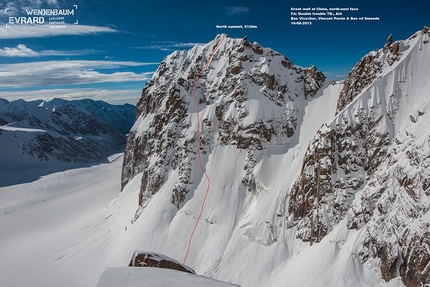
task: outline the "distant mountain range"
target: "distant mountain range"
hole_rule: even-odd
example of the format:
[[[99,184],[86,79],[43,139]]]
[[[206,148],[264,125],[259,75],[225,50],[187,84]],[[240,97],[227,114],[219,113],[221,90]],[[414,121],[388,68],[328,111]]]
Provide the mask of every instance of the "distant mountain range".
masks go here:
[[[0,99],[0,161],[3,166],[21,166],[39,161],[60,162],[89,162],[99,160],[117,151],[125,144],[126,136],[135,119],[135,107],[128,104],[117,106],[101,101],[94,101],[90,99],[69,101],[61,99],[54,99],[50,101],[35,100],[31,101],[18,100],[10,102],[4,99]]]

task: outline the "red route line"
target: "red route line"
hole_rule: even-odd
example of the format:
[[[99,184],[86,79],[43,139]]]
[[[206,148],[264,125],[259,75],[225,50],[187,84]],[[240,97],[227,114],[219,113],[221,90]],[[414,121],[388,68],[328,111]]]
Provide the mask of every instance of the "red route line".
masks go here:
[[[200,129],[201,129],[199,113],[200,109],[200,104],[198,99],[196,95],[196,90],[200,83],[200,79],[197,74],[197,84],[194,86],[193,93],[194,98],[197,103],[197,107],[196,114],[198,126],[196,135],[197,143],[198,159],[200,167],[208,181],[206,192],[204,198],[202,202],[201,209],[193,229],[189,239],[187,248],[185,256],[183,262],[185,264],[188,256],[192,241],[195,232],[202,215],[210,187],[210,179],[204,168],[201,160],[200,145]],[[217,51],[225,38],[225,34],[223,34],[221,39],[217,46],[216,46],[214,51],[213,51],[204,67],[200,70],[199,74],[205,71],[211,62],[214,55]]]

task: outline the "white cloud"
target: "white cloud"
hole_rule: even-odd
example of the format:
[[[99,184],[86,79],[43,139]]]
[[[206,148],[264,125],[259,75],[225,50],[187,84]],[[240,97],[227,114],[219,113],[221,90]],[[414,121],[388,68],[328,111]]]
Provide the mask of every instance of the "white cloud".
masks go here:
[[[79,88],[77,89],[46,89],[27,91],[0,92],[0,98],[4,98],[10,101],[21,99],[28,101],[33,100],[43,100],[48,101],[54,98],[60,98],[68,100],[75,100],[89,98],[95,100],[102,100],[114,104],[123,104],[125,103],[136,104],[140,98],[141,94],[141,89],[135,90],[124,90],[112,89],[112,90],[88,88]]]
[[[226,10],[227,8],[227,13],[230,14],[241,14],[249,12],[250,10],[249,8],[242,6],[233,6],[231,7],[227,7]]]
[[[158,64],[158,63],[125,62],[115,61],[89,61],[77,60],[75,61],[48,61],[32,62],[12,64],[6,64],[0,65],[0,86],[20,88],[25,87],[32,87],[81,84],[115,82],[147,81],[154,72],[137,73],[131,72],[121,72],[115,71],[112,73],[101,73],[95,69],[115,69],[127,67],[134,67]]]
[[[58,7],[59,5],[58,0],[16,0],[12,2],[10,1],[3,6],[11,9],[9,12],[21,12],[27,9],[40,8],[45,6],[54,7]],[[64,4],[67,4],[63,2],[65,1],[60,1]]]
[[[37,53],[31,49],[26,47],[24,44],[20,44],[15,48],[6,47],[4,48],[0,48],[0,56],[7,57],[33,57],[38,55],[38,53]]]
[[[134,47],[137,49],[146,49],[155,50],[170,51],[175,50],[169,46],[157,45],[150,45],[152,46]]]
[[[349,74],[338,74],[334,76],[337,78],[344,78]]]
[[[93,50],[73,50],[69,51],[51,50],[44,50],[37,52],[38,56],[73,56],[90,54],[97,53],[101,51]]]
[[[47,0],[47,3],[51,5],[58,5],[58,1],[56,0]]]
[[[12,25],[8,28],[3,24],[0,28],[0,39],[10,39],[31,38],[48,37],[64,35],[81,35],[103,33],[115,33],[119,31],[108,27],[93,26],[83,25],[66,25],[65,24],[66,28],[49,28],[49,25]]]
[[[171,46],[176,47],[181,47],[179,48],[186,47],[192,47],[196,45],[202,45],[206,43],[176,43]]]
[[[35,51],[23,44],[20,44],[15,47],[8,47],[0,48],[0,57],[28,57],[51,56],[67,56],[80,55],[94,53],[97,51],[91,50],[71,51],[67,51],[49,50]]]
[[[195,46],[196,45],[203,45],[206,43],[193,43],[189,42],[187,43],[183,43],[168,41],[162,41],[154,43],[154,45],[138,47],[133,47],[136,49],[146,49],[155,50],[170,51],[179,49],[190,48]]]

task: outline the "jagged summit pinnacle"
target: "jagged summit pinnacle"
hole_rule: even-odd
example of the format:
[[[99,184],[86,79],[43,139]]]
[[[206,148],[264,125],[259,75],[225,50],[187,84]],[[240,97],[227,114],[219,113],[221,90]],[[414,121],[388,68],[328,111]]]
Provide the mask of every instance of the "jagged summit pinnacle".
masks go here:
[[[349,73],[344,82],[344,86],[339,97],[337,112],[339,112],[355,99],[357,95],[372,83],[376,79],[380,77],[388,70],[397,63],[399,63],[404,57],[410,53],[409,42],[417,37],[421,37],[418,41],[418,49],[421,50],[423,45],[428,44],[429,34],[428,29],[425,25],[422,30],[416,32],[406,40],[402,41],[393,41],[393,36],[389,35],[383,47],[375,51],[370,52],[359,60]]]
[[[390,34],[386,41],[385,46],[384,44],[384,48],[391,46],[393,40],[392,38],[392,34]]]
[[[220,41],[222,37],[229,38],[231,38],[227,35],[229,34],[223,33],[219,34],[218,33],[214,40],[216,41]]]

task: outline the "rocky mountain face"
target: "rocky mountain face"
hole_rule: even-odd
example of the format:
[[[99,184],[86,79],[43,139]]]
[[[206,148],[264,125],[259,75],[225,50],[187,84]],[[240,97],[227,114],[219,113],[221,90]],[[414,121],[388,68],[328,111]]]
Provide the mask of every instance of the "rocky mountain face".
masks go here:
[[[211,192],[208,199],[208,209],[195,248],[200,252],[190,256],[190,265],[198,273],[247,286],[277,286],[282,283],[329,282],[334,286],[339,284],[373,286],[382,278],[386,282],[400,281],[407,286],[427,286],[430,282],[430,247],[429,243],[430,201],[429,160],[430,156],[429,75],[430,54],[429,33],[426,28],[403,41],[393,41],[390,35],[383,48],[365,55],[351,71],[343,84],[330,85],[323,74],[314,67],[306,68],[299,67],[277,52],[244,39],[225,38],[206,70],[199,74],[221,39],[221,34],[206,45],[198,45],[188,51],[178,51],[165,58],[144,89],[137,107],[136,121],[128,136],[122,172],[122,187],[139,179],[139,204],[135,219],[158,224],[142,223],[142,232],[155,235],[145,238],[145,247],[178,257],[189,236],[187,226],[192,225],[201,204],[201,193],[206,189],[205,180],[197,160],[196,112],[201,120],[200,147],[203,165],[211,177]],[[310,254],[317,254],[320,261],[333,263],[350,280],[348,284],[332,274],[328,277],[322,273],[308,274],[289,262],[298,262]],[[307,282],[300,278],[317,274],[325,278]],[[265,280],[252,270],[266,270],[271,276]],[[305,260],[313,271],[322,267],[312,260]],[[199,111],[193,96],[194,90],[200,105]],[[348,269],[350,265],[358,266],[354,272]]]
[[[399,60],[400,60],[400,56],[399,51],[401,47],[401,42],[393,42],[391,34],[387,39],[387,40],[383,48],[370,53],[363,57],[352,69],[345,80],[343,88],[339,96],[339,99],[337,105],[337,113],[344,109],[348,104],[352,102],[359,93],[368,86],[376,79],[381,76],[382,72]]]
[[[114,106],[101,101],[85,100],[66,101],[61,99],[57,99],[47,102],[41,100],[28,102],[20,100],[10,102],[1,98],[0,103],[1,134],[3,153],[15,153],[28,155],[42,161],[79,162],[88,162],[98,160],[117,151],[123,146],[126,140],[125,134],[131,127],[135,113],[133,105]]]
[[[207,112],[202,118],[203,125],[200,137],[202,154],[210,154],[213,143],[221,145],[233,145],[248,152],[244,169],[248,170],[242,181],[245,185],[252,186],[253,150],[261,150],[274,143],[288,142],[297,128],[299,113],[305,101],[314,97],[324,84],[325,76],[314,67],[302,68],[294,65],[289,59],[270,49],[261,47],[257,42],[252,44],[246,39],[237,39],[227,38],[213,59],[211,64],[200,77],[202,81],[197,90],[197,96],[201,104]],[[137,120],[127,139],[122,177],[122,188],[137,174],[143,172],[140,199],[141,207],[166,181],[169,171],[178,169],[178,178],[172,191],[172,203],[179,209],[190,190],[190,186],[196,179],[192,177],[193,162],[195,162],[197,151],[194,116],[196,105],[193,98],[193,89],[197,82],[196,76],[206,63],[213,49],[220,40],[220,36],[205,46],[197,46],[189,51],[175,52],[163,60],[152,78],[143,89],[142,96],[137,106]],[[262,99],[265,106],[259,105]]]
[[[305,241],[320,242],[337,224],[346,219],[344,223],[348,229],[365,229],[365,234],[359,256],[363,264],[370,258],[380,258],[380,270],[383,279],[387,281],[400,275],[406,286],[422,286],[430,284],[429,205],[430,187],[429,183],[430,135],[428,131],[429,120],[427,99],[429,95],[428,82],[422,80],[428,76],[428,46],[424,52],[421,45],[427,45],[428,31],[424,30],[415,34],[405,41],[392,42],[391,35],[382,49],[370,53],[361,59],[348,75],[337,104],[337,114],[333,121],[320,129],[308,147],[303,163],[301,174],[288,195],[288,219],[297,229],[297,238]]]
[[[95,116],[111,124],[117,128],[122,134],[128,134],[135,121],[135,106],[130,104],[116,105],[112,105],[103,101],[96,101],[89,99],[84,99],[80,100],[73,100],[68,102],[72,105],[77,108],[81,108],[85,109]]]

